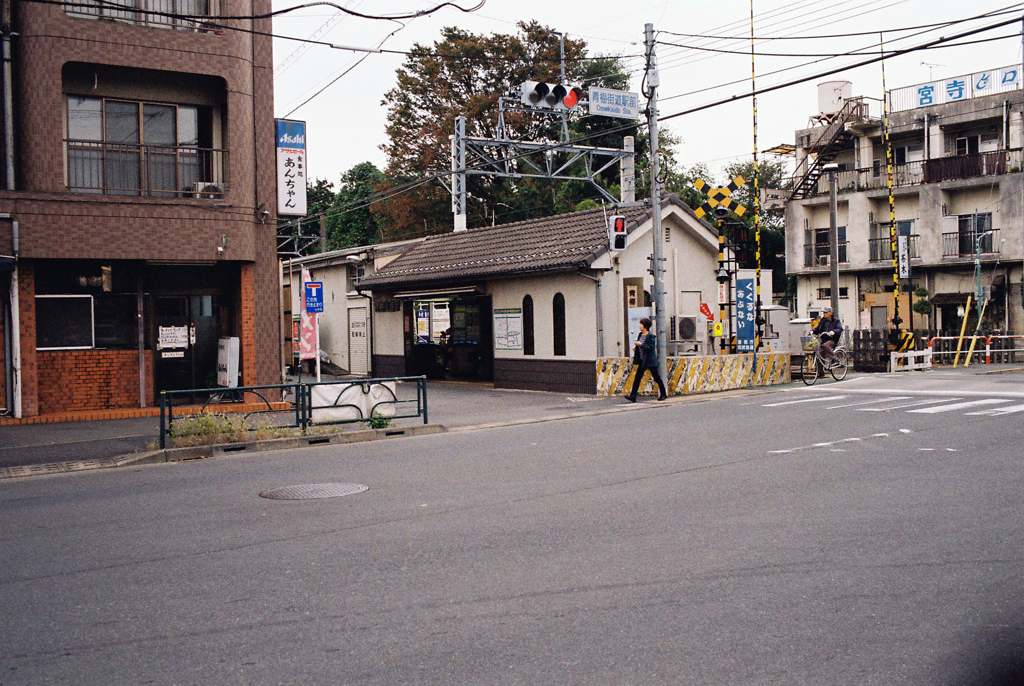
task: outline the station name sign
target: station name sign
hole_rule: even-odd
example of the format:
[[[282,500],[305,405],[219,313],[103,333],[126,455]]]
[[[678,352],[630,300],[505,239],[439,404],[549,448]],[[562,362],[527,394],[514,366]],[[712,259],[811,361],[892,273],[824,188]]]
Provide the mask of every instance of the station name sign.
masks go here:
[[[589,92],[589,114],[607,116],[635,120],[639,118],[639,95],[635,93],[595,87],[590,87]]]

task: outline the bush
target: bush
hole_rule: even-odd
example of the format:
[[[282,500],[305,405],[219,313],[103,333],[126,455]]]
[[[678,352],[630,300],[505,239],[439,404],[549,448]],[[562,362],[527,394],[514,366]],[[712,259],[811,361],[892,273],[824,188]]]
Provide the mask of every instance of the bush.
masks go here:
[[[375,411],[368,421],[370,429],[384,429],[392,425],[392,419],[380,413]]]
[[[913,304],[912,310],[919,314],[926,315],[931,313],[933,308],[929,301],[925,300],[919,300]]]
[[[921,298],[929,296],[929,291],[923,287],[917,287],[913,293],[914,295]]]

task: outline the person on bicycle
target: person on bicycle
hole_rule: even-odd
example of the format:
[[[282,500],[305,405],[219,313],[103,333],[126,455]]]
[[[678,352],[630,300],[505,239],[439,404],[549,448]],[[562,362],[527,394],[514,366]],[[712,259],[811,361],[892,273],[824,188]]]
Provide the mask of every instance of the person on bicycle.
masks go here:
[[[833,309],[827,305],[822,311],[822,316],[817,325],[812,331],[815,335],[820,336],[822,348],[826,362],[826,366],[831,366],[835,359],[833,350],[836,345],[843,330],[843,326],[838,318],[834,316]]]

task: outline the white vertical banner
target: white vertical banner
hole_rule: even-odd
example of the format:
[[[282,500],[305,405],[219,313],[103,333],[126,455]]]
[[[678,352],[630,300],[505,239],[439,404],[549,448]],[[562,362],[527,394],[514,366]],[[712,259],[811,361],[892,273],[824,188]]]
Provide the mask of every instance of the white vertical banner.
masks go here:
[[[276,142],[277,158],[278,216],[303,216],[307,215],[306,176],[306,133],[305,122],[279,119],[276,122]]]
[[[911,274],[909,248],[909,237],[905,235],[899,235],[897,238],[897,254],[898,278],[905,279],[909,279]]]

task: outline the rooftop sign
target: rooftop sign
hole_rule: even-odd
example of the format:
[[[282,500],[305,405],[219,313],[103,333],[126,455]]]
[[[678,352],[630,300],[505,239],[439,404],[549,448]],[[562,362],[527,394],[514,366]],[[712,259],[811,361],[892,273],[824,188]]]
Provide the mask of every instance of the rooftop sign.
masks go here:
[[[1012,90],[1020,89],[1022,83],[1021,64],[981,72],[934,81],[923,84],[895,89],[889,91],[889,110],[895,112],[934,105],[945,104]]]

